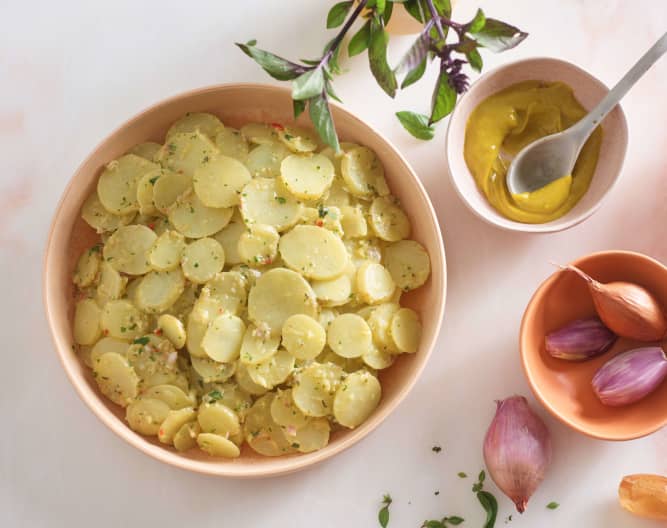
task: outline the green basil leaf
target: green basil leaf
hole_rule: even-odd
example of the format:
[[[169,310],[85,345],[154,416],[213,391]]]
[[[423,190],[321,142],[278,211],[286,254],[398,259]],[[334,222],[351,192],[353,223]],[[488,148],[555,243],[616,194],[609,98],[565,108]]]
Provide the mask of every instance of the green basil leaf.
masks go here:
[[[394,98],[397,88],[397,83],[395,75],[387,62],[387,46],[389,38],[387,33],[384,29],[381,20],[375,16],[371,20],[370,30],[369,61],[370,69],[379,85],[390,97]]]
[[[464,519],[458,516],[450,516],[445,519],[447,524],[448,524],[455,525],[453,526],[459,525],[464,522]]]
[[[389,520],[389,511],[388,506],[383,506],[380,510],[378,514],[378,519],[379,523],[382,528],[386,528],[388,524]]]
[[[428,520],[423,522],[422,528],[446,528],[446,526],[442,521],[436,520]]]
[[[296,78],[292,83],[292,98],[295,100],[303,100],[312,98],[322,93],[325,80],[322,68],[318,68],[312,69]]]
[[[333,86],[331,82],[326,82],[325,85],[325,89],[328,95],[328,96],[337,101],[342,103],[342,100],[338,97],[333,88]]]
[[[466,53],[466,57],[470,65],[475,71],[480,72],[483,67],[483,61],[481,56],[477,49],[474,49]]]
[[[429,21],[424,27],[424,28],[415,41],[405,54],[395,69],[395,73],[399,74],[403,72],[412,70],[420,64],[425,59],[428,52],[431,41],[429,31],[434,21]]]
[[[404,4],[405,9],[412,17],[418,21],[423,23],[425,19],[423,7],[420,0],[407,0]]]
[[[321,139],[328,145],[332,147],[334,151],[339,152],[340,147],[333,120],[328,103],[324,96],[321,94],[309,100],[309,114],[312,122]]]
[[[466,26],[466,32],[476,33],[482,30],[486,22],[486,18],[482,9],[478,9],[475,16]]]
[[[376,11],[379,15],[383,15],[386,7],[386,0],[375,0],[375,7]]]
[[[413,84],[419,80],[423,75],[425,71],[426,67],[427,59],[425,57],[420,64],[419,64],[412,70],[407,74],[403,81],[401,85],[401,90]]]
[[[354,2],[352,1],[345,1],[335,4],[329,11],[327,17],[326,26],[328,29],[335,28],[339,26],[344,22],[346,17]]]
[[[428,140],[432,139],[434,136],[434,128],[430,126],[428,116],[408,111],[401,111],[396,113],[398,119],[406,130],[417,139]]]
[[[470,33],[480,46],[484,47],[494,52],[500,52],[508,50],[516,46],[524,40],[529,34],[522,31],[516,27],[495,19],[487,18],[485,23],[481,30],[474,32],[470,31]]]
[[[434,123],[439,121],[451,113],[456,103],[457,95],[456,91],[451,85],[449,81],[449,77],[445,71],[441,71],[441,72],[436,83],[432,98],[430,123]]]
[[[304,100],[293,100],[293,107],[294,119],[298,118],[301,113],[305,110],[306,106],[306,101]]]
[[[478,500],[484,509],[486,513],[486,520],[482,528],[493,528],[495,524],[496,519],[498,510],[498,504],[496,499],[491,493],[484,491],[478,491],[477,496]]]
[[[304,67],[273,54],[255,47],[253,43],[257,42],[253,40],[245,44],[235,43],[244,53],[255,60],[269,75],[278,80],[292,80],[296,78],[304,72]]]
[[[350,57],[352,57],[363,52],[364,50],[368,48],[370,41],[370,21],[367,21],[355,35],[353,36],[348,45],[348,53]]]
[[[486,477],[486,474],[484,470],[481,470],[478,476],[478,481],[480,484],[484,482]]]
[[[445,17],[450,18],[452,9],[450,0],[433,0],[433,4],[438,14]]]
[[[389,0],[389,3],[387,3],[383,13],[383,19],[385,27],[386,27],[390,20],[391,16],[393,12],[393,2]]]
[[[553,510],[557,509],[559,507],[559,503],[553,501],[548,504],[547,504],[546,508]]]

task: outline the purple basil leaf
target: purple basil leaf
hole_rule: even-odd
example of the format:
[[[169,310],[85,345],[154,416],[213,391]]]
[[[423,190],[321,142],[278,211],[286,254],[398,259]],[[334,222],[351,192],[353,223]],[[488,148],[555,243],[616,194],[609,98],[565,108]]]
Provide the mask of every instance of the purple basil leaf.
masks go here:
[[[309,112],[311,120],[320,137],[325,143],[333,148],[335,152],[340,152],[340,147],[333,120],[327,100],[325,96],[321,94],[318,96],[314,97],[309,100]]]
[[[405,10],[415,19],[419,22],[423,23],[425,18],[423,7],[420,0],[407,0],[404,4]]]
[[[508,50],[516,46],[528,36],[528,33],[521,31],[516,27],[495,19],[487,18],[485,23],[481,30],[470,33],[480,46],[484,47],[494,52],[500,52]]]
[[[257,41],[249,41],[247,44],[235,43],[244,53],[255,60],[269,75],[278,80],[293,80],[306,71],[304,67],[273,54],[255,47],[252,43]]]
[[[431,39],[429,32],[433,23],[433,19],[425,25],[423,30],[395,68],[395,73],[400,75],[401,73],[415,69],[426,57],[431,43]]]
[[[486,18],[482,9],[478,9],[476,14],[474,18],[466,25],[466,31],[472,33],[476,33],[482,30],[486,22]]]
[[[369,53],[368,51],[370,69],[381,88],[392,98],[396,95],[397,83],[395,75],[387,62],[387,46],[389,37],[382,24],[382,20],[376,16],[371,19]]]

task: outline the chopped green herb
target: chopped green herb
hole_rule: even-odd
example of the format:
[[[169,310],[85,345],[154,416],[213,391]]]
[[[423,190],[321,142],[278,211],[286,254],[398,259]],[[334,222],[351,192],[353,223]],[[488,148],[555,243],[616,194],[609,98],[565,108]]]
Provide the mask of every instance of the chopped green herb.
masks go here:
[[[153,186],[159,178],[160,177],[159,175],[154,177],[153,177],[149,179],[149,181]]]
[[[291,444],[291,448],[292,447],[296,449],[298,449],[300,446],[300,444],[295,442]]]
[[[177,148],[175,144],[171,143],[170,142],[167,146],[168,149],[170,153],[174,153],[175,152]]]
[[[546,508],[553,510],[557,509],[559,507],[559,503],[553,501],[548,504],[547,504]]]
[[[462,478],[467,478],[467,474],[464,472],[460,472],[456,475],[458,475],[458,477],[464,479]]]
[[[293,139],[294,137],[294,136],[288,133],[285,133],[284,136],[285,139],[288,140],[288,141]]]
[[[127,330],[127,328],[123,326],[121,326],[120,329],[122,333],[126,332]]]
[[[318,207],[318,214],[319,218],[324,218],[329,212],[328,208],[325,207],[321,204],[319,204]]]
[[[278,203],[283,204],[285,204],[287,199],[281,196],[276,196],[275,199]]]
[[[379,523],[382,528],[386,528],[389,522],[389,507],[393,500],[389,494],[384,494],[382,502],[383,506],[378,513],[378,519]]]
[[[219,390],[214,390],[208,393],[208,398],[213,401],[216,401],[222,399],[223,395],[222,394]]]
[[[148,344],[150,339],[146,336],[145,336],[138,338],[134,339],[133,343],[136,344],[144,345]]]

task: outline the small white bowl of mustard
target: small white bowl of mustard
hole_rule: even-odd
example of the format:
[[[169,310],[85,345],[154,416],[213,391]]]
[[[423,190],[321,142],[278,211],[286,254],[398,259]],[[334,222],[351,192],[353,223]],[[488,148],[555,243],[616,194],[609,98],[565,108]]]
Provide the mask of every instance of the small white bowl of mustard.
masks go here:
[[[511,195],[505,183],[505,174],[511,160],[524,146],[541,137],[564,130],[580,119],[610,91],[603,83],[582,69],[568,62],[553,58],[533,58],[507,64],[490,71],[478,79],[458,103],[449,121],[446,150],[450,174],[454,187],[469,208],[487,222],[508,230],[527,232],[554,232],[569,228],[583,221],[596,211],[619,178],[628,144],[627,123],[621,107],[617,106],[602,122],[584,146],[571,175],[567,175],[546,187],[529,194]]]

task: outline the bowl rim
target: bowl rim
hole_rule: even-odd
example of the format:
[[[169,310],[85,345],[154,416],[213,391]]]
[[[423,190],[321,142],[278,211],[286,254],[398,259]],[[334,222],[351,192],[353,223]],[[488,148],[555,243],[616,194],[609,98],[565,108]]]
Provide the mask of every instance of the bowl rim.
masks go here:
[[[465,205],[479,218],[496,227],[507,231],[537,234],[563,231],[579,224],[597,212],[620,181],[622,176],[628,147],[628,124],[621,102],[616,107],[619,112],[619,122],[621,135],[625,138],[620,166],[614,179],[601,196],[598,201],[578,215],[567,221],[563,221],[559,218],[550,222],[535,224],[524,223],[508,220],[509,223],[502,223],[493,216],[487,216],[477,209],[459,186],[457,178],[453,175],[452,164],[453,154],[450,148],[450,138],[453,133],[452,124],[458,115],[462,112],[460,103],[456,105],[450,117],[447,127],[445,148],[448,167],[449,178],[456,192]],[[494,76],[498,75],[507,70],[538,62],[549,62],[561,64],[585,76],[594,84],[608,92],[610,88],[595,76],[574,63],[554,57],[542,56],[535,56],[521,59],[497,66],[486,72],[475,80],[461,98],[465,98],[476,88],[480,86]],[[468,177],[473,178],[468,169]]]
[[[657,431],[667,425],[667,412],[660,423],[630,432],[622,434],[606,435],[594,433],[582,426],[578,425],[549,400],[544,394],[532,371],[527,366],[528,349],[527,334],[528,320],[533,318],[537,305],[538,299],[544,297],[545,293],[559,277],[560,270],[556,270],[540,284],[531,297],[522,317],[519,335],[519,348],[522,368],[531,390],[534,395],[547,410],[556,418],[569,427],[591,438],[610,441],[623,441],[632,440],[644,437]],[[570,264],[577,266],[591,259],[619,256],[625,256],[658,265],[667,270],[667,266],[658,260],[642,253],[626,250],[605,250],[587,254],[570,262]]]
[[[416,191],[425,202],[435,230],[436,256],[431,255],[431,261],[441,261],[442,287],[432,340],[427,344],[423,358],[408,381],[400,387],[392,403],[364,429],[360,427],[349,431],[348,436],[332,447],[328,446],[319,451],[283,459],[283,464],[273,468],[267,468],[262,464],[238,467],[231,464],[215,464],[218,459],[198,460],[183,458],[162,446],[158,446],[144,441],[123,422],[112,418],[112,412],[104,413],[96,404],[103,405],[98,397],[90,398],[83,386],[87,384],[74,368],[74,362],[68,362],[64,345],[59,344],[49,297],[51,286],[48,269],[58,219],[71,192],[76,178],[87,164],[110,139],[132,124],[144,118],[146,114],[174,103],[181,99],[219,91],[245,89],[266,90],[290,94],[290,88],[265,83],[233,82],[215,84],[184,91],[157,101],[129,117],[101,139],[71,174],[52,214],[42,258],[42,302],[51,339],[63,369],[79,397],[90,411],[110,430],[126,442],[151,458],[175,467],[192,472],[222,477],[245,479],[279,476],[302,470],[320,463],[344,451],[362,440],[379,427],[396,409],[414,387],[421,376],[435,347],[441,331],[447,294],[447,267],[444,243],[437,214],[423,184],[410,164],[400,151],[385,135],[335,101],[329,103],[349,119],[372,131],[401,161],[412,178]],[[275,460],[283,457],[266,457]]]

